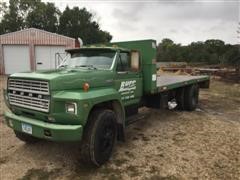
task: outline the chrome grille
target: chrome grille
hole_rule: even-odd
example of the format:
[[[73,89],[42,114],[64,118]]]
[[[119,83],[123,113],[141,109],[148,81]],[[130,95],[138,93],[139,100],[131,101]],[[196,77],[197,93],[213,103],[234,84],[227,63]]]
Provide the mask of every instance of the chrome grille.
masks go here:
[[[21,79],[9,79],[8,84],[8,90],[9,102],[12,106],[13,105],[39,111],[48,112],[49,110],[50,101],[49,90],[49,86],[48,82],[44,81],[29,80]]]
[[[49,86],[48,82],[44,81],[29,80],[21,79],[9,79],[8,84],[8,89],[13,90],[21,91],[25,92],[29,92],[33,93],[49,95]]]

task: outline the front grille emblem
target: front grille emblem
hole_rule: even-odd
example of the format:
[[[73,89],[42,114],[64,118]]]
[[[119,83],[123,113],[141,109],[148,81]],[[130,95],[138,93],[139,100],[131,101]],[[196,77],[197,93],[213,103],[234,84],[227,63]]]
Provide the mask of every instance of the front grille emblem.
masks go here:
[[[16,79],[10,78],[8,82],[8,86],[9,92],[8,94],[9,98],[9,102],[12,106],[13,105],[34,110],[45,112],[49,112],[50,99],[48,98],[50,94],[49,91],[49,86],[48,82],[44,81],[36,80],[20,79]]]

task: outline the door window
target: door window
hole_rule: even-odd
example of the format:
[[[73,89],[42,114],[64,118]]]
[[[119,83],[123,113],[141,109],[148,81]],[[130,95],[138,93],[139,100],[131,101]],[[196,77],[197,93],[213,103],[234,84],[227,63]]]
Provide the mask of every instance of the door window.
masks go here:
[[[118,59],[117,64],[117,71],[120,72],[129,71],[130,69],[130,56],[128,52],[121,52]]]

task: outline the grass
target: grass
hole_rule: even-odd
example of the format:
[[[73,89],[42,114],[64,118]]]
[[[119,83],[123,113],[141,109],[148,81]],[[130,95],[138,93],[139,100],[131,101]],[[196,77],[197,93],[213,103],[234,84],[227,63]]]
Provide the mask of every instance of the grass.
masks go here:
[[[236,98],[240,98],[240,84],[225,83],[225,82],[213,80],[210,83],[210,92],[216,94],[214,95],[219,95],[225,97]]]

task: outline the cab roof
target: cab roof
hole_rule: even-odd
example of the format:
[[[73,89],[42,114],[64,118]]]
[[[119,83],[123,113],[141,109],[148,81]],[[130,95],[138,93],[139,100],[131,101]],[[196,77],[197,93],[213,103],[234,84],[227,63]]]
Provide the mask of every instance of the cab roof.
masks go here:
[[[125,51],[130,51],[132,50],[120,47],[113,45],[115,46],[102,46],[91,45],[87,46],[84,46],[80,48],[78,48],[66,49],[65,51],[70,53],[77,52],[81,50],[107,50],[118,51],[116,50]]]

